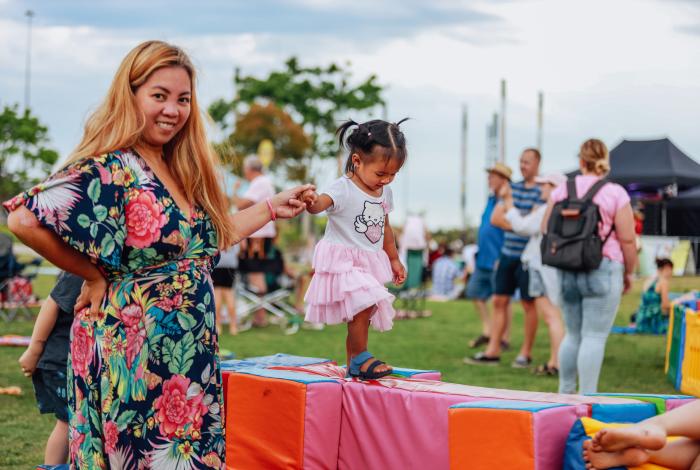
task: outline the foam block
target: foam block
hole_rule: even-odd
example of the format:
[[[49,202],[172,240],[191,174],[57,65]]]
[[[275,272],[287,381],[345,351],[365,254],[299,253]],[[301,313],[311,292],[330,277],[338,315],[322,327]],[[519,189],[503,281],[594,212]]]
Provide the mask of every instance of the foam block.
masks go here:
[[[650,394],[618,393],[599,393],[595,394],[588,394],[588,396],[594,396],[615,397],[636,400],[653,404],[656,408],[656,414],[661,414],[689,403],[695,400],[695,397],[687,395]],[[635,422],[622,419],[614,419],[596,418],[596,416],[591,416],[595,419],[606,422]]]
[[[461,403],[496,399],[528,401],[572,405],[576,416],[589,416],[591,405],[595,403],[607,404],[639,403],[632,400],[606,397],[591,397],[482,388],[441,382],[392,378],[385,378],[378,381],[366,382],[348,381],[344,384],[339,458],[338,469],[428,468],[432,470],[449,469],[448,427],[448,411],[451,406]],[[564,428],[555,428],[563,443],[573,420]]]
[[[340,432],[342,385],[340,380],[284,370],[275,370],[249,367],[229,373],[226,415],[226,431],[227,469],[247,470],[267,468],[284,469],[331,469],[337,466]]]
[[[226,401],[228,389],[228,375],[232,372],[252,368],[286,367],[292,367],[305,366],[317,364],[334,364],[330,359],[299,356],[278,353],[273,355],[253,357],[242,360],[236,359],[221,361],[220,365],[222,376],[224,403],[224,414],[226,411]]]
[[[478,470],[502,469],[517,470],[559,470],[562,464],[564,449],[569,429],[578,418],[581,410],[575,406],[507,400],[477,401],[452,406],[449,411],[449,456],[451,469]]]

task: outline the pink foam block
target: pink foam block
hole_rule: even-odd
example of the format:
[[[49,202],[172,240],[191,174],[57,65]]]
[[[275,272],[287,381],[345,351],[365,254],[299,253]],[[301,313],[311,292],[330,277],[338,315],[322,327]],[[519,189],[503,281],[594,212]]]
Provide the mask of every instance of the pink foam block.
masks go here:
[[[591,403],[636,403],[632,400],[603,397],[591,397],[492,389],[424,380],[387,378],[371,382],[345,381],[343,388],[343,404],[338,469],[428,468],[434,470],[449,468],[448,438],[448,410],[451,405],[472,401],[500,399],[507,400],[520,400],[573,405],[575,416],[589,416]],[[561,426],[553,426],[549,423],[548,431],[565,440],[569,430]]]

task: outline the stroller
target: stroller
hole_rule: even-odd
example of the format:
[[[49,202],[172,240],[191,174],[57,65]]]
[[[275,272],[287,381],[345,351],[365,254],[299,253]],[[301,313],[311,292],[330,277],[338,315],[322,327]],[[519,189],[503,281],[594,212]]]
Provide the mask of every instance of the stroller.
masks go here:
[[[20,263],[14,255],[12,238],[6,234],[0,232],[0,318],[9,322],[20,316],[28,320],[32,318],[31,308],[41,305],[34,295],[31,281],[38,275],[38,268],[41,263],[41,258],[34,259],[28,263]]]

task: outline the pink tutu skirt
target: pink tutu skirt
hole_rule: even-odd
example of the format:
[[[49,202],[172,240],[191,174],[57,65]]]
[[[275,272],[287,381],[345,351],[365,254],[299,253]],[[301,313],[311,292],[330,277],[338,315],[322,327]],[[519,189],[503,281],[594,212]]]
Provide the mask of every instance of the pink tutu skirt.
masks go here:
[[[381,332],[392,328],[395,313],[392,304],[395,298],[385,286],[393,277],[388,257],[383,250],[373,252],[328,242],[321,240],[316,246],[313,259],[314,274],[305,296],[306,308],[306,321],[317,323],[334,324],[351,321],[355,315],[372,306],[377,306],[371,318],[371,325]]]

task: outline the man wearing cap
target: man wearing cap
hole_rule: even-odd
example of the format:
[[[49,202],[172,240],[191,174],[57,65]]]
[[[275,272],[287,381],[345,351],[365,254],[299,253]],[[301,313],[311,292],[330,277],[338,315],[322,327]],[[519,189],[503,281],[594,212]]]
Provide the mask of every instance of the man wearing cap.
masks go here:
[[[470,347],[475,348],[488,344],[491,330],[491,320],[487,302],[493,293],[494,267],[501,251],[505,232],[491,223],[491,218],[493,211],[497,204],[499,192],[509,184],[513,171],[506,165],[500,162],[487,169],[488,175],[488,185],[490,192],[486,207],[482,215],[477,238],[478,248],[475,260],[475,269],[469,279],[466,291],[467,298],[472,299],[482,322],[482,331],[480,335],[469,343]],[[506,327],[501,339],[507,346],[508,332]]]
[[[510,230],[510,226],[492,215],[490,223],[505,230],[504,241],[495,270],[493,304],[494,311],[490,339],[486,350],[464,360],[472,364],[496,365],[500,363],[501,345],[500,337],[506,329],[509,322],[507,313],[511,298],[519,289],[525,317],[524,340],[519,354],[512,364],[513,367],[529,367],[531,363],[531,353],[535,338],[538,320],[534,299],[529,294],[529,281],[528,272],[522,267],[521,256],[529,240],[528,236],[522,236]],[[528,214],[537,205],[542,203],[540,191],[534,180],[538,174],[541,155],[537,149],[529,148],[523,151],[520,158],[520,170],[524,180],[513,184],[501,190],[501,197],[512,191],[513,204],[522,215]]]

